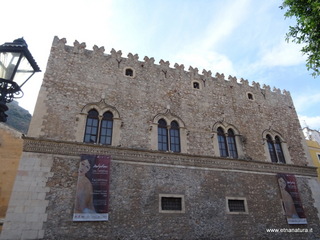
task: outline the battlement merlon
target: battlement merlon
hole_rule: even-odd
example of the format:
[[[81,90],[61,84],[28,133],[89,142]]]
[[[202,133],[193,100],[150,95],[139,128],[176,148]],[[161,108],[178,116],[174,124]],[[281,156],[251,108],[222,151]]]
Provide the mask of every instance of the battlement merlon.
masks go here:
[[[170,68],[170,62],[168,61],[160,60],[158,65],[154,63],[155,59],[152,57],[150,58],[146,56],[144,57],[143,61],[139,61],[139,56],[136,54],[129,53],[127,57],[128,58],[122,57],[122,53],[119,49],[119,52],[112,48],[109,55],[104,53],[105,49],[104,47],[93,46],[93,50],[86,49],[86,45],[84,42],[80,43],[76,40],[73,42],[74,47],[66,45],[67,42],[65,38],[59,38],[55,35],[52,46],[53,48],[77,54],[85,54],[89,56],[97,56],[110,57],[114,59],[119,63],[122,59],[126,59],[133,62],[138,62],[143,64],[139,66],[159,66],[165,70],[177,71],[181,73],[183,72],[190,75],[193,79],[201,79],[205,81],[209,80],[224,81],[229,84],[236,84],[244,86],[249,86],[262,92],[269,92],[277,95],[281,95],[287,97],[292,102],[291,96],[290,92],[284,89],[283,91],[275,87],[271,90],[270,86],[265,84],[261,87],[259,83],[253,81],[251,85],[249,85],[249,81],[242,78],[241,77],[239,82],[236,77],[229,76],[227,80],[224,74],[216,73],[214,77],[211,72],[204,69],[200,75],[198,69],[191,66],[189,67],[188,71],[185,70],[185,66],[182,64],[174,63],[174,68]]]

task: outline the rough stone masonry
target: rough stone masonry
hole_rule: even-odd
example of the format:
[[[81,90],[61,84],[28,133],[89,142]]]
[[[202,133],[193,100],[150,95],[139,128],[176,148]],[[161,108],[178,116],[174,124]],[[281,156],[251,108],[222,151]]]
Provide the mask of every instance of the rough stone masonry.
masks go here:
[[[289,92],[264,86],[254,82],[250,85],[247,80],[228,77],[218,73],[214,77],[210,71],[204,70],[200,74],[197,68],[190,67],[187,71],[183,65],[177,64],[172,68],[169,62],[161,60],[158,65],[153,58],[146,57],[142,60],[130,53],[125,59],[120,51],[111,50],[111,54],[105,54],[103,47],[94,46],[92,50],[87,50],[85,44],[75,41],[73,46],[66,45],[66,40],[55,37],[28,135],[24,140],[24,149],[17,178],[0,239],[79,239],[88,237],[96,239],[289,239],[316,239],[320,238],[319,217],[315,203],[316,170],[311,164],[295,109]],[[72,220],[80,154],[108,155],[112,157],[111,166],[109,208],[109,222],[73,222]],[[307,221],[305,225],[288,225],[282,204],[280,191],[276,176],[278,172],[296,176],[300,195]],[[107,110],[113,114],[112,145],[84,143],[84,138],[88,113],[92,109],[99,111],[99,120]],[[179,123],[180,152],[158,151],[158,122],[162,119],[169,123],[173,121]],[[221,157],[218,128],[225,130],[233,129],[238,157]],[[280,138],[286,164],[272,162],[268,151],[267,135]],[[183,211],[171,213],[163,212],[160,206],[162,196],[179,196],[184,206]],[[233,214],[228,210],[228,202],[231,198],[246,203],[244,212]],[[309,233],[270,233],[265,230],[270,229],[309,229]]]

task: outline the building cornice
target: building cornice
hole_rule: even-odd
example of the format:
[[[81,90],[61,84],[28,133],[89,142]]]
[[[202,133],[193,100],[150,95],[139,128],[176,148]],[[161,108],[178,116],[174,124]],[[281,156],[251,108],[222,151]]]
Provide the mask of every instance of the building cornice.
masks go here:
[[[23,151],[48,154],[74,156],[78,156],[82,154],[105,155],[111,155],[114,161],[140,164],[172,166],[190,168],[198,168],[210,170],[230,171],[239,172],[248,172],[264,174],[284,173],[312,177],[317,177],[316,167],[292,165],[293,164],[280,164],[253,160],[249,160],[225,158],[206,156],[193,155],[168,152],[163,152],[141,149],[132,149],[126,148],[76,142],[62,141],[44,139],[36,138],[24,137],[24,142]]]

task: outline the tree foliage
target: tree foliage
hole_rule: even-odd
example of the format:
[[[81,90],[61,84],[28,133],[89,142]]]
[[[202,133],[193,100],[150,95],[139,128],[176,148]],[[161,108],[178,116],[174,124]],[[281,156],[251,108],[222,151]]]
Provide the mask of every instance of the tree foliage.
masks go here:
[[[312,74],[315,77],[320,75],[320,0],[284,0],[280,8],[286,10],[285,17],[296,17],[297,23],[294,27],[290,26],[289,31],[286,36],[287,41],[291,40],[296,43],[304,45],[301,50],[307,57],[307,64],[306,62],[307,69],[313,71]]]

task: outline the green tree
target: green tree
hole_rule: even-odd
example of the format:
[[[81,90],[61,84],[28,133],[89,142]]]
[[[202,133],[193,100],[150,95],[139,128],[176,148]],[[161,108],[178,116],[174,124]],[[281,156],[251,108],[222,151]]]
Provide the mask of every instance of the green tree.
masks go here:
[[[307,61],[306,63],[307,69],[313,71],[312,76],[316,77],[320,75],[320,0],[284,0],[280,8],[286,10],[285,17],[296,17],[297,22],[295,27],[290,26],[289,31],[286,35],[286,39],[287,41],[291,40],[296,43],[304,45],[301,50],[307,57]]]

